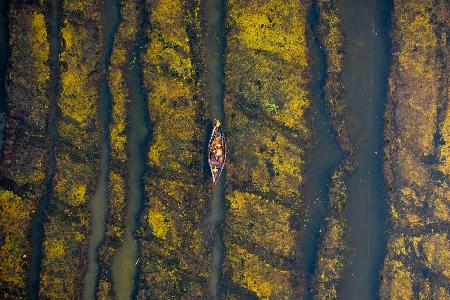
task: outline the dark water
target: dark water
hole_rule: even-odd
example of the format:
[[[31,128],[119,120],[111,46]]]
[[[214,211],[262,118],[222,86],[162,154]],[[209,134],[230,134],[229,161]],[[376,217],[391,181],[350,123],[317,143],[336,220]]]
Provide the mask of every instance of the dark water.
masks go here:
[[[305,267],[305,275],[307,283],[307,290],[305,298],[309,300],[312,296],[311,292],[313,275],[316,265],[318,246],[320,235],[320,230],[322,229],[327,212],[327,204],[328,188],[333,170],[337,167],[343,158],[343,154],[338,145],[334,130],[330,122],[331,116],[324,98],[324,88],[326,81],[326,67],[325,54],[321,46],[317,31],[318,21],[318,13],[316,3],[314,0],[308,18],[311,34],[310,38],[311,44],[311,66],[312,80],[311,92],[312,98],[310,112],[312,116],[311,124],[313,133],[313,139],[311,149],[307,159],[308,162],[305,169],[306,178],[305,189],[305,193],[307,204],[309,208],[309,217],[305,225],[305,234],[300,246]]]
[[[140,213],[142,209],[145,196],[143,178],[146,167],[146,156],[147,138],[149,134],[149,123],[147,111],[148,107],[142,79],[142,71],[140,61],[140,49],[145,46],[145,41],[143,38],[143,32],[140,32],[136,41],[127,55],[128,56],[127,67],[125,73],[125,80],[130,93],[131,101],[129,110],[128,129],[128,141],[127,145],[128,155],[127,202],[127,211],[125,221],[127,232],[122,245],[113,259],[112,269],[113,285],[116,299],[130,299],[134,296],[135,290],[135,281],[137,277],[137,270],[138,246],[134,236],[137,229]],[[141,12],[141,20],[145,20],[146,16]],[[142,2],[140,6],[144,10]]]
[[[103,40],[104,47],[103,74],[102,82],[100,88],[100,98],[98,106],[98,113],[101,121],[100,126],[100,150],[100,172],[98,180],[96,192],[90,202],[91,219],[90,228],[88,259],[88,270],[85,279],[83,294],[83,299],[95,299],[95,294],[98,281],[99,268],[98,259],[98,250],[104,238],[108,193],[108,178],[111,155],[110,156],[109,131],[110,112],[112,104],[112,98],[108,84],[108,69],[113,46],[114,38],[119,22],[119,8],[116,0],[105,0],[102,9],[102,18]]]
[[[59,57],[61,48],[60,25],[61,27],[59,0],[53,0],[48,4],[46,18],[50,51],[49,63],[50,65],[50,93],[48,119],[48,134],[49,144],[47,164],[47,172],[45,184],[46,188],[40,202],[32,222],[31,233],[30,277],[29,286],[29,299],[38,299],[42,256],[43,226],[48,206],[53,195],[53,181],[55,173],[56,159],[55,152],[56,142],[58,137],[57,128],[57,103],[60,92],[60,62]]]
[[[379,273],[384,255],[385,239],[384,232],[385,228],[386,200],[382,168],[383,158],[383,120],[384,107],[387,85],[387,75],[389,64],[389,47],[388,30],[391,6],[390,1],[386,0],[365,1],[361,0],[339,0],[338,4],[347,41],[347,50],[344,62],[344,74],[343,78],[347,93],[346,99],[348,108],[347,117],[351,123],[351,132],[355,145],[355,156],[357,167],[350,177],[349,186],[349,198],[345,213],[349,224],[349,253],[346,258],[347,268],[344,274],[341,295],[341,299],[378,299]]]
[[[207,76],[207,91],[210,102],[210,109],[211,119],[217,119],[224,125],[224,109],[223,105],[224,91],[224,57],[225,41],[224,26],[225,4],[223,0],[205,0],[204,4],[205,30],[205,44]],[[212,271],[209,282],[210,294],[212,299],[220,299],[221,289],[222,267],[224,252],[224,244],[222,239],[220,227],[224,220],[224,192],[225,182],[224,184],[225,173],[222,173],[221,177],[214,189],[211,206],[211,213],[208,219],[208,223],[212,230],[213,243],[212,264]]]
[[[9,1],[5,0],[0,0],[0,160],[3,147],[4,135],[5,123],[6,101],[5,77],[8,60],[8,47],[9,49],[8,40],[8,29],[7,14]]]

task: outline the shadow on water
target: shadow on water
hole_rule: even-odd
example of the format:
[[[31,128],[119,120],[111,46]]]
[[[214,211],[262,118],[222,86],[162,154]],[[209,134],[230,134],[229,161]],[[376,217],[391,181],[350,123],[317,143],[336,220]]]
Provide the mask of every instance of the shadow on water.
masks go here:
[[[312,115],[311,123],[313,134],[313,139],[305,171],[307,181],[304,186],[309,215],[305,224],[304,235],[300,248],[302,251],[303,262],[305,270],[305,277],[307,284],[306,299],[312,299],[312,283],[314,271],[316,266],[317,254],[320,238],[320,231],[324,224],[324,220],[327,214],[327,201],[329,185],[331,181],[331,177],[333,170],[337,168],[344,156],[337,142],[335,131],[331,123],[331,116],[324,97],[324,89],[326,81],[326,68],[325,53],[321,46],[317,30],[318,22],[318,10],[316,2],[314,0],[308,18],[309,23],[311,59],[311,91],[312,99],[310,111]]]
[[[50,52],[49,62],[50,68],[50,96],[47,126],[48,138],[48,152],[47,167],[44,193],[42,197],[32,222],[31,233],[30,277],[29,282],[28,298],[33,299],[38,299],[42,256],[43,226],[50,201],[53,196],[53,183],[55,172],[56,163],[55,148],[58,137],[57,128],[57,114],[58,110],[57,103],[60,91],[60,62],[59,57],[61,49],[61,44],[60,29],[61,25],[60,16],[61,9],[59,0],[52,0],[46,8],[46,19]]]
[[[391,6],[390,0],[357,1],[351,0],[340,0],[337,5],[342,18],[343,29],[347,39],[347,47],[343,70],[343,79],[347,94],[346,100],[348,109],[347,118],[351,124],[350,133],[355,143],[355,158],[357,167],[350,177],[349,186],[349,198],[345,213],[349,226],[349,250],[346,259],[346,270],[343,277],[341,295],[342,299],[378,299],[379,273],[385,253],[385,229],[386,199],[383,175],[384,107],[387,85],[387,79],[389,64],[389,35],[388,31]]]
[[[88,271],[85,278],[85,283],[83,293],[83,299],[95,299],[95,294],[98,281],[99,268],[98,259],[98,250],[104,238],[105,224],[108,196],[108,179],[110,160],[109,130],[110,112],[112,104],[112,98],[108,84],[108,69],[113,46],[114,38],[119,22],[119,9],[117,0],[104,0],[102,10],[103,45],[104,45],[102,80],[100,88],[100,95],[98,107],[98,112],[101,128],[100,147],[101,151],[100,158],[100,172],[98,180],[96,192],[90,202],[91,219],[90,228],[88,259]]]
[[[127,211],[125,219],[126,233],[123,243],[121,247],[113,258],[112,269],[113,286],[116,300],[131,299],[134,295],[136,289],[138,246],[134,236],[138,226],[139,215],[142,209],[145,195],[143,178],[146,167],[146,150],[147,142],[150,131],[149,125],[147,100],[143,85],[142,72],[140,60],[140,49],[144,47],[146,43],[143,32],[143,21],[148,19],[145,13],[145,6],[140,0],[139,7],[141,7],[138,35],[135,43],[130,49],[127,54],[127,66],[124,76],[131,97],[130,102],[128,116],[128,138],[127,149],[128,153],[127,204]]]
[[[7,20],[7,16],[9,1],[5,0],[0,0],[0,160],[3,147],[5,123],[6,103],[6,85],[5,78],[6,70],[8,62],[9,40],[8,24]]]
[[[207,90],[207,94],[210,100],[210,113],[212,119],[217,119],[224,125],[224,109],[223,105],[224,91],[224,62],[225,40],[224,26],[225,8],[225,4],[223,0],[205,0],[203,4],[204,27],[205,29],[204,36],[206,52]],[[225,171],[216,186],[213,193],[211,208],[211,213],[208,219],[209,226],[211,226],[213,243],[212,262],[212,268],[209,283],[210,294],[212,299],[221,299],[221,290],[222,268],[224,253],[224,244],[222,239],[221,226],[224,220],[224,205]]]

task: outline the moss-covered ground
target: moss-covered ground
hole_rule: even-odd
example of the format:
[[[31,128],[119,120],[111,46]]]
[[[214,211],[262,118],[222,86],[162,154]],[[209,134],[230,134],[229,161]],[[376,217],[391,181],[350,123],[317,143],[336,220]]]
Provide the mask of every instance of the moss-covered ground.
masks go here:
[[[387,253],[382,272],[381,299],[448,299],[450,295],[450,260],[448,223],[450,219],[449,150],[449,92],[447,76],[449,60],[448,35],[450,15],[447,1],[394,1],[392,38],[393,42],[392,68],[390,73],[386,115],[386,129],[385,170],[389,193],[390,226]]]
[[[206,134],[206,103],[201,91],[203,62],[200,33],[200,1],[191,0],[185,1],[160,0],[146,2],[149,26],[145,33],[149,42],[141,55],[144,85],[147,92],[149,117],[152,125],[152,135],[148,149],[148,172],[145,178],[145,189],[147,197],[140,225],[139,236],[142,270],[138,287],[138,299],[146,299],[154,295],[158,298],[169,299],[208,298],[208,289],[207,280],[211,262],[210,251],[206,243],[205,221],[207,216],[208,201],[207,186],[205,182],[204,149]]]
[[[61,51],[60,55],[61,69],[61,88],[57,103],[58,109],[56,157],[56,167],[54,181],[54,189],[44,228],[43,253],[40,290],[40,297],[54,299],[72,299],[81,297],[82,284],[87,267],[87,237],[89,230],[89,200],[92,198],[97,180],[99,131],[96,110],[98,99],[99,76],[98,69],[101,62],[99,43],[99,28],[100,24],[99,1],[81,1],[67,1],[63,3],[61,13]]]
[[[10,38],[9,42],[10,62],[6,85],[7,95],[7,112],[5,136],[0,166],[0,298],[7,299],[25,299],[27,282],[29,277],[28,272],[31,243],[28,234],[36,211],[44,194],[47,163],[47,149],[48,139],[46,126],[49,103],[49,77],[50,71],[47,62],[49,58],[49,46],[47,38],[47,29],[45,17],[45,9],[42,5],[10,3],[8,19]]]
[[[255,298],[270,299],[291,299],[299,296],[305,286],[299,268],[298,240],[300,236],[298,226],[302,218],[301,210],[305,204],[302,198],[303,169],[306,146],[305,142],[309,132],[305,111],[309,107],[308,82],[308,54],[306,39],[306,16],[309,6],[309,1],[274,1],[263,2],[229,1],[227,7],[226,29],[227,33],[227,53],[225,59],[225,79],[226,87],[225,106],[229,153],[228,157],[226,202],[228,207],[224,230],[225,251],[224,270],[225,299]]]

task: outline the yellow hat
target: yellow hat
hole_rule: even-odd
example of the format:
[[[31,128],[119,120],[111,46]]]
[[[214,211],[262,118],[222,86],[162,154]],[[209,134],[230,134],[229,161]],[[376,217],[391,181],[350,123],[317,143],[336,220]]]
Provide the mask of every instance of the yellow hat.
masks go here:
[[[221,126],[221,122],[219,120],[215,120],[215,126],[217,127]]]

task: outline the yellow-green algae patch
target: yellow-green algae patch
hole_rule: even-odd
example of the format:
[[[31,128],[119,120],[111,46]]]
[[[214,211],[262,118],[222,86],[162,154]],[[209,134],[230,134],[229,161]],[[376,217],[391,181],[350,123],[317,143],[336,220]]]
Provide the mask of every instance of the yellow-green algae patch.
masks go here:
[[[138,287],[137,298],[142,299],[153,297],[164,299],[203,299],[208,298],[207,280],[209,271],[210,257],[209,250],[204,241],[205,232],[202,227],[206,217],[207,197],[203,175],[203,146],[206,127],[204,118],[205,108],[199,92],[200,81],[197,75],[202,67],[198,62],[202,59],[198,54],[201,48],[197,41],[200,33],[199,16],[200,1],[159,0],[146,2],[151,26],[146,28],[145,34],[149,41],[141,55],[144,84],[148,96],[148,111],[151,124],[151,139],[148,151],[149,174],[145,178],[146,201],[140,229],[140,243],[142,267],[141,281]]]
[[[412,299],[418,296],[421,299],[448,299],[449,266],[448,235],[446,229],[449,217],[448,209],[450,190],[447,164],[448,134],[448,82],[441,79],[447,76],[449,54],[446,43],[441,41],[446,40],[446,32],[441,28],[448,28],[450,17],[447,1],[394,1],[392,38],[394,44],[386,116],[386,154],[385,171],[388,185],[390,189],[390,225],[387,252],[382,272],[381,299]],[[436,144],[436,136],[440,136],[440,142]]]
[[[11,3],[7,14],[9,29],[9,65],[6,86],[8,110],[6,116],[5,138],[1,155],[0,170],[0,229],[0,299],[25,299],[31,247],[29,236],[32,218],[44,193],[47,155],[47,138],[46,129],[49,100],[49,68],[48,64],[49,52],[49,45],[47,39],[47,30],[43,7],[37,4],[21,4]],[[4,186],[6,182],[10,183]]]
[[[0,280],[4,286],[8,286],[10,290],[18,289],[25,290],[25,280],[27,277],[26,269],[25,267],[30,248],[29,246],[28,235],[31,219],[31,215],[35,210],[29,209],[34,207],[33,203],[28,199],[23,199],[8,190],[0,189],[0,231],[2,234],[2,242],[0,246]],[[7,297],[8,293],[2,295]]]
[[[98,69],[100,62],[98,43],[100,22],[98,13],[99,3],[95,1],[78,1],[74,2],[64,2],[62,9],[62,25],[61,30],[62,46],[60,56],[61,66],[61,90],[57,103],[60,112],[57,124],[58,138],[56,150],[56,168],[54,182],[54,193],[51,202],[51,210],[44,225],[44,231],[45,239],[43,245],[44,253],[41,276],[40,297],[56,299],[72,299],[81,297],[82,284],[87,267],[87,237],[89,225],[89,216],[88,201],[93,195],[97,176],[98,146],[98,134],[96,109],[98,96]],[[84,9],[80,20],[79,9]]]
[[[325,221],[325,226],[322,233],[321,242],[318,249],[316,268],[314,274],[314,299],[334,299],[338,298],[338,292],[343,274],[344,270],[344,254],[347,249],[346,235],[347,227],[346,219],[344,215],[344,207],[347,201],[347,188],[344,177],[346,176],[345,169],[340,166],[334,173],[331,179],[331,184],[329,192],[328,200],[330,211]]]
[[[230,204],[230,210],[228,214],[228,220],[227,224],[238,232],[236,239],[252,240],[261,247],[267,248],[279,255],[288,256],[293,255],[295,250],[295,234],[289,223],[290,214],[289,210],[285,210],[283,206],[270,199],[249,193],[237,191],[227,196],[227,200]],[[267,214],[276,215],[277,219],[268,219],[263,222],[257,222],[256,220],[264,219]],[[255,220],[256,222],[249,224],[247,220]]]
[[[292,276],[290,271],[275,267],[262,259],[257,255],[253,254],[245,249],[236,244],[229,246],[231,247],[226,250],[236,254],[230,257],[230,263],[234,265],[240,265],[241,267],[232,274],[232,281],[239,282],[248,289],[255,293],[258,298],[263,299],[290,299],[290,291],[286,289],[286,282],[290,281],[291,276]]]
[[[300,189],[303,179],[303,173],[305,136],[309,136],[308,121],[305,117],[305,111],[309,106],[307,73],[309,69],[306,40],[306,17],[310,2],[273,0],[262,2],[228,1],[227,6],[226,24],[227,32],[227,52],[225,60],[226,93],[225,97],[226,125],[228,131],[227,200],[229,207],[226,217],[224,231],[225,250],[224,271],[225,300],[251,296],[266,299],[289,299],[298,297],[304,287],[299,272],[297,247],[298,231],[292,224],[302,218],[300,211],[303,204]]]

